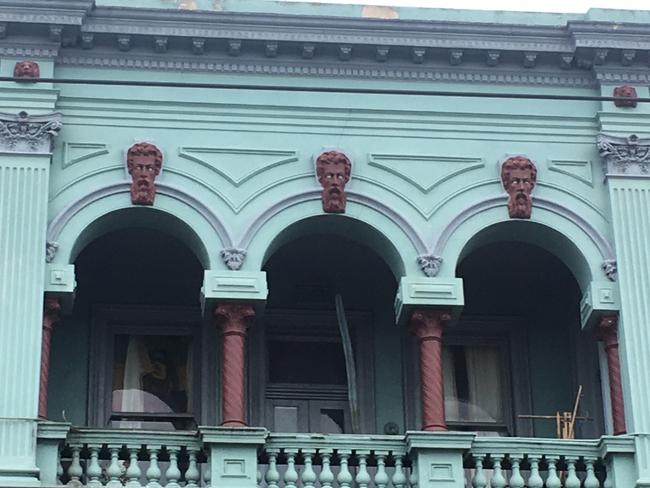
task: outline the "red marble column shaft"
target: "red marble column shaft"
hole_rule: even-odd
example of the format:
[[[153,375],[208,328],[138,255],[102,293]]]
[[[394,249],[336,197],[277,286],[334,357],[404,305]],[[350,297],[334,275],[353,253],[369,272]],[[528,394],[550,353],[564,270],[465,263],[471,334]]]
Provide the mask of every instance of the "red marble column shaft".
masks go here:
[[[47,418],[47,406],[48,384],[50,363],[51,341],[52,332],[54,324],[58,321],[61,308],[60,299],[45,295],[42,331],[42,343],[39,396],[38,412],[39,418]]]
[[[619,347],[617,330],[618,320],[617,315],[603,316],[597,328],[597,336],[599,340],[603,342],[607,357],[612,415],[614,434],[618,435],[626,433],[624,406],[621,377],[621,372],[619,358]]]
[[[442,337],[444,325],[450,318],[449,312],[444,310],[428,309],[413,310],[410,323],[410,330],[418,339],[420,351],[420,371],[422,414],[422,429],[426,431],[446,431],[443,376],[442,361]]]
[[[250,320],[254,315],[254,310],[250,305],[231,303],[217,305],[215,309],[215,316],[222,331],[223,354],[222,375],[222,404],[223,426],[245,426],[245,343],[247,330]]]

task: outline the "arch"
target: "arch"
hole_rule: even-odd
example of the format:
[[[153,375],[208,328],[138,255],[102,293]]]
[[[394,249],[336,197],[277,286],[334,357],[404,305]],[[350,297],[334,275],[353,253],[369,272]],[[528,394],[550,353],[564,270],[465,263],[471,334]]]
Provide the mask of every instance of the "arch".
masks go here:
[[[433,247],[433,254],[443,258],[442,272],[450,276],[454,274],[457,264],[469,252],[477,246],[506,239],[530,243],[543,248],[560,258],[571,271],[584,293],[592,280],[606,279],[601,268],[604,260],[613,259],[614,253],[609,241],[598,230],[582,217],[573,211],[555,202],[540,198],[535,198],[532,218],[528,220],[509,219],[504,221],[504,212],[507,196],[498,196],[483,200],[459,213],[443,229]]]
[[[348,192],[348,202],[345,215],[323,215],[319,190],[312,190],[293,195],[266,210],[255,219],[243,235],[238,247],[248,249],[247,265],[260,270],[266,260],[280,245],[301,235],[316,232],[327,232],[346,236],[375,250],[384,260],[397,278],[417,271],[416,263],[412,253],[421,254],[426,252],[426,245],[418,233],[403,216],[381,203],[369,197],[353,192]]]
[[[105,186],[85,195],[64,207],[48,224],[47,242],[56,242],[58,248],[54,261],[61,263],[73,263],[78,254],[89,242],[111,230],[132,225],[158,229],[176,236],[185,242],[193,251],[206,270],[220,261],[218,254],[223,247],[232,247],[232,240],[219,218],[205,205],[194,197],[171,185],[157,183],[155,207],[132,206],[129,196],[130,182],[121,182]]]

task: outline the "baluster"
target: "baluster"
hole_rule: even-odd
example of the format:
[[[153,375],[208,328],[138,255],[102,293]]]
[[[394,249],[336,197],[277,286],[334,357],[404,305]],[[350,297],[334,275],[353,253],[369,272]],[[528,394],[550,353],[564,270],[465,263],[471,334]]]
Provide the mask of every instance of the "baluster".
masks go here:
[[[315,453],[315,450],[307,449],[303,449],[302,452],[304,459],[304,469],[302,475],[302,482],[304,488],[310,488],[314,487],[316,482],[317,478],[316,474],[313,468],[313,457]]]
[[[268,467],[265,478],[268,488],[278,488],[278,482],[280,478],[279,472],[277,468],[277,459],[278,451],[269,449],[267,452],[269,460],[268,463]]]
[[[61,483],[61,479],[64,473],[63,466],[61,460],[61,449],[59,449],[57,456],[57,463],[56,476],[59,483]]]
[[[88,487],[101,487],[102,485],[100,479],[102,472],[101,467],[99,463],[99,452],[102,446],[98,445],[89,445],[88,447],[90,451],[90,459],[86,469],[86,474],[88,479],[87,484]]]
[[[418,478],[414,462],[412,462],[410,471],[409,482],[411,488],[417,488],[418,482]]]
[[[614,488],[614,486],[610,471],[607,464],[604,465],[605,471],[605,478],[603,484],[603,488]]]
[[[559,459],[557,456],[547,456],[546,459],[548,466],[548,475],[546,481],[546,488],[561,488],[561,481],[557,473],[557,468],[556,464]]]
[[[530,475],[528,481],[528,488],[542,488],[544,484],[539,472],[539,464],[540,456],[529,456],[530,468]]]
[[[491,488],[504,488],[506,485],[506,480],[503,474],[502,468],[501,464],[504,457],[503,455],[492,455],[493,463],[493,473],[490,484]]]
[[[154,446],[156,447],[148,446],[149,456],[149,465],[145,473],[148,482],[146,486],[148,488],[161,488],[159,481],[162,475],[158,462],[158,454],[160,450],[160,446]]]
[[[200,474],[199,469],[197,463],[197,449],[189,449],[188,454],[189,462],[188,467],[185,473],[186,488],[197,488],[200,478]],[[207,477],[204,475],[205,486],[209,486],[209,463],[207,463],[206,471]]]
[[[77,486],[81,485],[81,478],[83,474],[83,470],[80,461],[80,453],[82,446],[80,445],[71,445],[72,453],[71,463],[68,469],[68,474],[69,480],[67,484],[70,485]]]
[[[338,483],[340,488],[350,488],[353,481],[353,477],[349,470],[348,464],[351,451],[343,450],[339,450],[338,453],[340,460],[340,469],[337,478]]]
[[[518,456],[511,456],[511,469],[510,484],[510,488],[524,488],[525,483],[523,478],[521,474],[520,467],[521,458]]]
[[[287,458],[287,468],[284,475],[285,488],[296,488],[296,483],[298,479],[298,474],[295,468],[295,461],[296,451],[290,450],[284,450]]]
[[[178,482],[181,476],[181,472],[178,466],[178,458],[179,446],[167,446],[167,450],[169,457],[169,465],[165,473],[167,481],[166,488],[181,488]]]
[[[567,477],[565,481],[565,488],[580,488],[580,480],[576,473],[576,466],[577,459],[573,458],[566,458],[567,468]]]
[[[395,468],[392,479],[392,483],[394,488],[404,488],[406,484],[406,479],[403,468],[403,455],[395,455]]]
[[[261,483],[263,479],[262,471],[259,463],[258,461],[258,466],[256,478],[257,483],[258,487]]]
[[[595,475],[594,468],[595,459],[585,459],[586,473],[586,477],[584,481],[584,488],[600,488],[600,483]]]
[[[122,473],[119,463],[119,453],[121,446],[109,445],[108,447],[110,454],[110,462],[108,468],[107,466],[106,474],[108,478],[107,488],[121,488],[122,484],[120,480]]]
[[[388,453],[386,452],[376,452],[377,464],[377,470],[375,476],[375,484],[376,488],[385,488],[388,484],[389,480],[385,465],[385,460]]]
[[[367,458],[370,453],[368,452],[357,452],[359,466],[357,474],[355,480],[357,488],[367,488],[371,480],[370,476],[367,469]]]
[[[140,446],[128,445],[127,448],[129,452],[129,465],[126,471],[126,476],[127,480],[126,487],[129,488],[141,488],[140,480],[141,474],[141,470],[139,466],[138,459],[138,454],[140,450]]]
[[[475,488],[485,488],[487,485],[487,480],[485,476],[483,469],[483,461],[485,456],[474,456],[475,464],[475,471],[474,476],[472,480],[472,486]]]
[[[211,457],[208,453],[207,456],[206,463],[206,467],[204,471],[203,478],[205,486],[205,488],[211,488]]]
[[[332,452],[329,450],[322,449],[324,450],[318,450],[321,456],[322,462],[321,472],[319,478],[321,484],[321,488],[331,488],[334,480],[334,476],[330,466],[331,462],[331,458]]]

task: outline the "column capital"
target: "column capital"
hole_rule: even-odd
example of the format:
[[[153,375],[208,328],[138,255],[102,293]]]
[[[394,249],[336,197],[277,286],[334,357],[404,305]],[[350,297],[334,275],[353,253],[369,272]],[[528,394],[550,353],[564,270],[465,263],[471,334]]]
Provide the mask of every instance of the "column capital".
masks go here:
[[[9,153],[19,153],[50,154],[52,150],[53,140],[62,127],[61,114],[57,112],[43,115],[29,115],[26,111],[22,111],[17,114],[0,113],[0,152]]]
[[[604,171],[606,176],[621,176],[650,177],[650,138],[640,138],[634,134],[627,137],[613,136],[601,133],[597,139],[597,145],[604,164]]]
[[[255,316],[255,312],[252,306],[244,303],[223,303],[216,306],[214,310],[214,314],[218,324],[222,329],[223,335],[230,335],[234,334],[241,335],[245,335],[251,319]]]
[[[411,314],[411,318],[409,324],[409,331],[421,341],[428,340],[441,340],[445,323],[451,320],[451,313],[449,310],[429,308],[414,309]]]
[[[604,343],[605,347],[618,346],[618,315],[606,315],[601,318],[596,330],[598,340]]]

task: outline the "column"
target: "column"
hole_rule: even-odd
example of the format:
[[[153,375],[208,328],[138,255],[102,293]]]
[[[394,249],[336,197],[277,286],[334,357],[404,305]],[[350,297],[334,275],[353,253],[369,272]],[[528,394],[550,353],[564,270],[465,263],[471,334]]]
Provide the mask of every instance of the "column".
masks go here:
[[[617,266],[621,306],[619,330],[620,338],[620,356],[627,429],[636,439],[637,486],[650,486],[650,385],[650,299],[650,220],[650,139],[641,139],[634,135],[627,137],[615,137],[601,134],[598,139],[598,147],[604,160],[612,212],[612,224],[617,256]]]
[[[246,425],[245,418],[245,345],[247,329],[251,320],[255,314],[252,305],[237,303],[226,303],[218,305],[215,309],[215,316],[222,332],[223,353],[222,358],[222,425],[226,427],[238,427]]]
[[[442,362],[442,337],[444,325],[450,318],[450,312],[446,310],[432,309],[417,309],[412,312],[409,326],[411,333],[417,337],[419,345],[420,361],[420,372],[422,415],[422,431],[446,431]]]
[[[603,342],[607,358],[613,427],[615,435],[625,434],[626,432],[624,405],[619,357],[619,348],[617,328],[619,318],[615,315],[609,315],[601,318],[600,322],[596,331],[598,339]]]
[[[51,156],[52,140],[61,128],[60,113],[33,117],[22,111],[19,115],[0,114],[0,486],[28,486],[37,484],[36,453],[36,435],[38,404],[44,283],[49,172]]]
[[[38,416],[43,419],[47,419],[47,403],[51,345],[51,338],[54,324],[58,321],[61,309],[61,303],[59,298],[46,294],[44,299],[42,335],[41,346],[41,357],[40,380]]]

